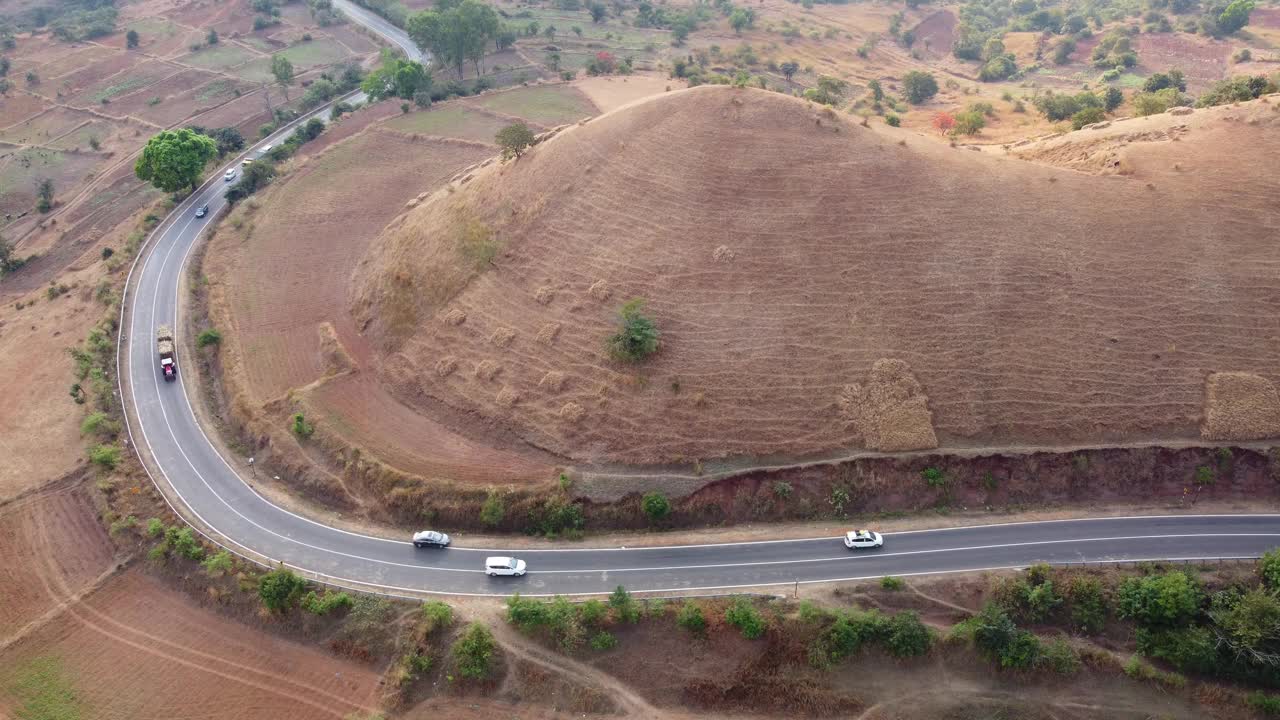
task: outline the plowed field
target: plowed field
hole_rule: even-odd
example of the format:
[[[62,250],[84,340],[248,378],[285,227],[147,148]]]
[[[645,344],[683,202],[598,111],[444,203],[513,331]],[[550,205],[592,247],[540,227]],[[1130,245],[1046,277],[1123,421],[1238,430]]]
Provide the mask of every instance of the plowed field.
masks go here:
[[[0,678],[8,679],[43,661],[52,661],[85,717],[142,720],[187,716],[273,720],[341,719],[352,713],[372,713],[376,703],[378,676],[373,670],[339,660],[316,649],[266,635],[201,608],[153,578],[132,571],[111,580],[81,602],[69,605],[59,617],[8,649],[0,659]],[[14,699],[3,697],[10,683],[0,684],[0,708]]]

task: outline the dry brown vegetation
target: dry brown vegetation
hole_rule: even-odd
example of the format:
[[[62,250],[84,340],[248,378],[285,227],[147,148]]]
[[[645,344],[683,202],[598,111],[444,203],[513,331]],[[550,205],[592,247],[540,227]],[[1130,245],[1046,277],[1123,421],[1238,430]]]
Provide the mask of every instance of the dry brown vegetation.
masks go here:
[[[896,409],[901,424],[931,425],[942,447],[1115,443],[1197,438],[1209,371],[1278,374],[1268,339],[1276,333],[1266,288],[1278,262],[1268,238],[1275,221],[1265,202],[1280,189],[1255,159],[1275,151],[1277,115],[1261,101],[1248,110],[1207,110],[1179,135],[1182,143],[1154,142],[1125,148],[1124,179],[1103,179],[914,141],[903,131],[867,130],[775,93],[712,87],[674,92],[562,132],[515,163],[489,167],[410,212],[375,244],[353,287],[356,311],[380,355],[380,378],[402,401],[426,409],[428,399],[482,415],[574,460],[642,463],[738,455],[803,454],[861,445],[901,449],[925,445],[927,430],[907,431],[908,442],[850,422],[848,386],[860,383],[882,358],[904,362],[918,383],[896,391],[917,410]],[[643,296],[662,333],[662,350],[640,371],[608,362],[603,346],[617,308],[589,291],[603,281],[619,300]],[[492,367],[482,374],[425,372],[446,352],[461,367]],[[481,264],[468,249],[474,226],[497,248]],[[567,402],[577,403],[594,422],[571,422],[561,415]],[[546,324],[560,324],[552,344],[536,340]],[[1172,158],[1185,150],[1192,168],[1174,171]],[[508,345],[490,342],[500,328],[516,332]],[[861,413],[883,402],[856,394]],[[550,372],[564,373],[563,385],[542,382]],[[733,262],[715,260],[721,247],[732,248]],[[555,289],[554,300],[535,302],[547,286]],[[462,312],[463,325],[441,321]]]

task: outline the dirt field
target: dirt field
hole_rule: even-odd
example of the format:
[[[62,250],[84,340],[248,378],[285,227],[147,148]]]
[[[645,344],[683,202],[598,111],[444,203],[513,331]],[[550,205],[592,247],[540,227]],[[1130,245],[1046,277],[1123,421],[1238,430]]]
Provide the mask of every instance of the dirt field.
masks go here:
[[[336,268],[352,268],[384,225],[403,210],[408,201],[455,172],[494,153],[491,146],[469,141],[418,138],[373,127],[307,161],[295,174],[261,197],[262,210],[247,212],[241,232],[225,225],[213,240],[205,270],[212,287],[215,321],[228,339],[221,348],[232,387],[244,389],[242,403],[258,412],[296,390],[295,398],[325,433],[336,433],[407,473],[488,482],[550,478],[547,466],[460,437],[443,422],[415,414],[373,383],[371,375],[360,371],[372,365],[370,352],[346,312],[347,273]],[[364,123],[358,116],[335,129],[328,143],[343,135],[347,123]],[[423,114],[448,113],[447,106]]]
[[[635,101],[665,92],[669,88],[677,89],[683,87],[683,83],[659,76],[645,75],[636,75],[628,77],[614,77],[606,76],[585,78],[576,82],[573,86],[585,95],[603,114]]]
[[[735,455],[801,454],[852,446],[904,449],[928,446],[926,429],[945,447],[1190,438],[1198,436],[1207,372],[1235,370],[1276,378],[1276,327],[1263,289],[1277,260],[1264,240],[1274,223],[1262,200],[1280,190],[1250,159],[1274,142],[1277,115],[1259,103],[1247,122],[1232,122],[1230,108],[1206,112],[1207,126],[1132,149],[1135,159],[1107,168],[1121,177],[1092,177],[950,149],[886,127],[873,132],[834,120],[779,94],[701,88],[669,95],[562,133],[517,163],[487,170],[459,191],[418,207],[379,243],[358,277],[354,297],[374,345],[402,348],[380,363],[381,378],[410,405],[431,397],[513,428],[532,442],[583,461],[656,462]],[[640,296],[663,334],[663,350],[638,369],[608,361],[603,349],[622,301]],[[472,222],[484,223],[501,244],[495,266],[459,287],[458,235]],[[434,278],[407,292],[390,289],[389,268],[401,277]],[[1218,212],[1223,203],[1233,206],[1230,250]],[[1189,152],[1205,161],[1172,170],[1174,154]]]
[[[352,713],[371,713],[376,707],[379,674],[367,668],[338,660],[316,649],[268,636],[201,608],[152,577],[133,571],[114,578],[81,602],[70,605],[60,616],[0,654],[0,707],[17,708],[17,699],[8,694],[14,680],[35,667],[52,664],[86,717],[162,718],[171,716],[172,708],[199,708],[202,716],[274,719],[323,717],[341,719]]]

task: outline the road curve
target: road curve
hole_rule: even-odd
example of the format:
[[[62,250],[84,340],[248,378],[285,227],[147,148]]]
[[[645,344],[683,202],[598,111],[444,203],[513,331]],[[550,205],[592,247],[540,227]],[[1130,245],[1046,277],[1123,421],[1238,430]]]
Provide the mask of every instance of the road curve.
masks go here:
[[[488,578],[483,571],[484,556],[509,553],[497,548],[414,549],[410,543],[365,536],[330,527],[278,507],[256,493],[235,470],[244,460],[222,458],[202,429],[189,402],[180,350],[178,381],[167,383],[160,377],[154,343],[155,328],[164,323],[182,333],[180,281],[192,250],[224,206],[225,183],[217,176],[177,207],[155,232],[131,270],[122,313],[118,370],[130,436],[152,478],[182,505],[182,512],[220,543],[248,557],[280,562],[324,580],[377,592],[476,595],[606,593],[619,584],[636,591],[689,591],[1021,567],[1040,561],[1057,563],[1255,557],[1280,543],[1280,515],[1197,515],[1132,517],[1001,524],[887,534],[885,547],[872,551],[848,551],[836,537],[784,541],[637,548],[584,548],[525,550],[515,554],[528,562],[529,573],[521,578]],[[405,50],[412,59],[427,60],[398,28],[345,0],[333,0],[339,9]],[[211,211],[205,218],[194,218],[194,208],[207,203]],[[287,128],[261,143],[279,143],[292,128]],[[327,117],[329,105],[307,116]]]

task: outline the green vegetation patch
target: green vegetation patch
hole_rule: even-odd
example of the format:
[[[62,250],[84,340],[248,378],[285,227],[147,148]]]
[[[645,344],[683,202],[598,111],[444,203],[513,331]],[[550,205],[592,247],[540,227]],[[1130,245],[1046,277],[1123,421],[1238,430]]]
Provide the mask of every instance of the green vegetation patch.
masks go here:
[[[437,108],[400,115],[387,122],[388,127],[404,132],[460,138],[492,143],[497,132],[503,128],[507,123],[484,113],[478,112],[458,103],[451,103]]]
[[[497,112],[520,117],[543,125],[554,125],[572,122],[595,114],[595,108],[575,90],[562,86],[541,86],[521,89],[477,98],[477,103],[482,107]]]
[[[234,82],[228,79],[222,78],[210,82],[200,87],[194,95],[196,102],[206,102],[215,98],[226,95],[233,94],[236,86]]]
[[[166,18],[152,16],[139,19],[128,24],[124,27],[124,31],[133,30],[139,33],[143,42],[148,38],[158,36],[169,37],[175,34],[177,30],[177,26]]]
[[[276,53],[287,58],[297,68],[304,68],[335,63],[348,57],[349,53],[346,48],[334,41],[327,39],[318,39],[300,43]]]
[[[181,63],[204,69],[221,70],[242,65],[258,57],[257,55],[232,43],[219,43],[218,45],[205,48],[196,52],[186,55],[178,59]]]
[[[18,672],[7,688],[17,701],[16,718],[20,720],[78,720],[83,717],[80,701],[59,660],[53,657],[41,657],[30,662]]]

